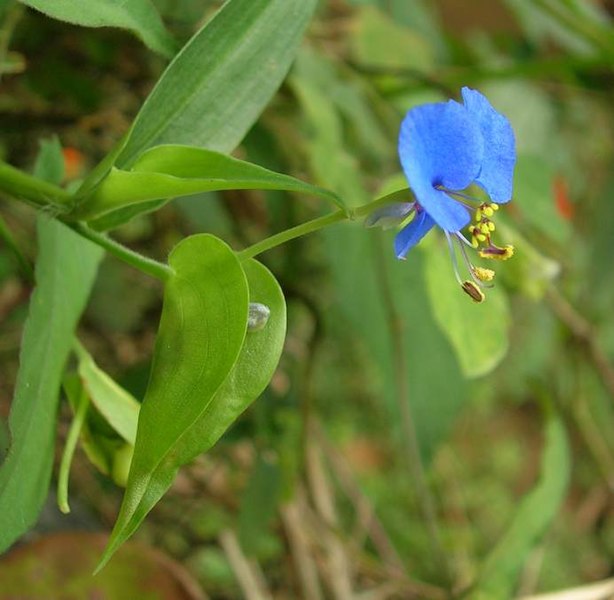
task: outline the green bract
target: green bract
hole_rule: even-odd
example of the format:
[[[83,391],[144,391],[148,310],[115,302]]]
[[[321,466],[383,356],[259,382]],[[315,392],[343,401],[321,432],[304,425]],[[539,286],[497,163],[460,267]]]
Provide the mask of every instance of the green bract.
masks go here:
[[[169,487],[179,467],[210,447],[240,414],[265,388],[278,362],[285,334],[285,306],[282,293],[275,280],[263,266],[252,260],[242,265],[227,245],[211,235],[204,234],[186,238],[171,253],[168,261],[174,272],[166,283],[163,309],[149,384],[140,412],[135,448],[126,491],[119,516],[101,566],[136,529],[145,516]],[[271,318],[261,331],[246,333],[249,301],[265,304],[271,309]]]

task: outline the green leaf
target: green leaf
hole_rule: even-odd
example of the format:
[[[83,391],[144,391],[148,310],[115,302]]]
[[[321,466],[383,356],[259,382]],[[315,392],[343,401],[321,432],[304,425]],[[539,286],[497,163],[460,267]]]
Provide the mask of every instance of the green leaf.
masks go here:
[[[85,2],[78,0],[19,0],[24,4],[41,12],[53,18],[74,24],[89,27],[116,27],[126,29],[138,36],[149,48],[168,58],[172,57],[176,50],[176,45],[171,35],[167,32],[161,19],[155,7],[150,0],[89,0]]]
[[[315,9],[316,0],[229,0],[208,24],[195,35],[173,60],[146,101],[136,118],[127,143],[117,160],[116,166],[123,168],[134,163],[140,154],[151,147],[171,143],[195,145],[227,153],[235,148],[256,120],[279,86],[287,73],[303,33]]]
[[[106,562],[117,548],[134,532],[147,513],[169,487],[180,464],[178,457],[182,452],[184,435],[203,413],[235,364],[245,338],[248,309],[248,288],[243,269],[231,249],[223,241],[205,234],[188,237],[175,247],[169,258],[169,264],[175,272],[166,283],[163,309],[154,354],[151,377],[140,412],[134,455],[126,491],[119,516],[102,563]]]
[[[113,168],[91,197],[86,200],[81,211],[75,214],[76,218],[87,220],[99,217],[112,211],[137,204],[173,197],[190,195],[201,192],[234,189],[269,189],[284,190],[322,197],[343,208],[343,202],[336,194],[286,175],[280,174],[261,167],[214,151],[187,146],[167,145],[154,147],[142,154],[129,172]]]
[[[510,324],[509,308],[506,296],[499,286],[485,291],[486,299],[482,304],[476,304],[463,291],[455,278],[447,246],[435,235],[430,235],[421,242],[420,247],[424,251],[426,284],[436,321],[453,346],[463,373],[468,377],[476,377],[484,375],[493,370],[505,356],[508,348],[508,331]]]
[[[565,497],[570,475],[570,452],[565,429],[561,419],[555,414],[549,414],[545,426],[545,435],[540,477],[535,487],[523,499],[506,534],[502,537],[484,562],[475,593],[471,598],[494,600],[511,598],[524,564],[534,546],[544,534],[554,519]]]
[[[205,355],[213,352],[213,360],[219,360],[215,345],[236,348],[239,330],[245,333],[247,318],[241,296],[245,280],[239,279],[238,264],[232,262],[227,247],[213,236],[197,235],[182,242],[171,255],[171,264],[184,278],[175,254],[189,240],[191,245],[184,252],[185,268],[191,270],[194,286],[202,287],[208,301],[228,311],[221,320],[211,315],[209,319],[201,306],[196,313],[184,309],[182,338],[197,331],[197,339],[183,341],[179,346],[167,340],[158,343],[152,377],[143,406],[135,455],[122,508],[108,547],[99,568],[105,564],[116,550],[136,529],[146,515],[169,487],[179,467],[211,447],[254,399],[261,394],[273,375],[283,348],[286,326],[286,308],[282,292],[273,276],[258,262],[249,260],[242,264],[249,287],[249,301],[266,305],[270,311],[270,316],[264,328],[247,331],[241,351],[232,369],[216,393],[210,393],[222,373],[221,367],[213,373]],[[195,277],[194,270],[202,271],[204,262],[227,277],[233,272],[235,293],[226,298],[222,297],[223,286],[216,289]],[[161,441],[169,438],[167,419],[174,419],[175,441],[170,452],[163,458],[159,448]],[[160,329],[162,334],[168,304],[179,291],[182,298],[188,290],[169,289],[165,297],[165,310]],[[165,403],[163,412],[170,415],[152,414],[151,397],[159,403]],[[171,363],[163,362],[159,357],[162,352],[176,355]],[[197,367],[200,371],[198,389],[191,386]],[[182,356],[172,350],[180,346],[189,354]],[[200,368],[201,364],[208,364],[209,376]],[[178,378],[178,365],[182,365],[184,373]],[[217,265],[214,249],[219,250]],[[213,300],[213,293],[221,295]],[[191,394],[186,402],[185,393]],[[237,313],[232,320],[231,311]],[[191,324],[196,319],[198,326]]]
[[[62,373],[71,347],[75,327],[88,297],[102,252],[98,247],[85,240],[60,223],[41,216],[38,223],[39,256],[36,267],[36,287],[31,299],[28,318],[25,326],[20,358],[20,366],[10,416],[11,446],[7,457],[0,470],[0,551],[4,550],[35,523],[46,496],[51,474],[57,406]]]
[[[242,264],[248,282],[250,303],[262,304],[269,309],[269,317],[265,324],[248,329],[243,347],[234,367],[213,399],[191,429],[187,432],[180,452],[181,464],[186,463],[213,445],[244,410],[263,392],[273,375],[280,358],[285,338],[286,326],[286,306],[282,291],[272,274],[262,264],[250,258]]]
[[[127,442],[131,445],[135,444],[138,417],[140,408],[140,404],[135,398],[119,385],[106,373],[99,368],[86,350],[80,344],[76,347],[79,360],[78,373],[86,393],[101,414],[116,432]]]

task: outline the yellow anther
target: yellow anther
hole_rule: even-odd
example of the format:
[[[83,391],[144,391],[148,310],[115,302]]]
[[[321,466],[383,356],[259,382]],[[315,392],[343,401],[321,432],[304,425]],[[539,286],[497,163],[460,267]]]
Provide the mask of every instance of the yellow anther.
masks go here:
[[[482,212],[480,208],[476,209],[474,220],[479,223],[481,221],[482,217]]]
[[[479,244],[479,242],[476,237],[477,236],[472,236],[471,242],[471,246],[474,248],[478,248]]]
[[[469,233],[473,233],[476,228],[473,224],[471,225],[469,225],[468,229]]]
[[[479,303],[483,302],[485,299],[485,295],[475,283],[471,281],[464,281],[462,284],[462,288],[464,292],[468,294],[474,302]]]
[[[487,222],[484,222],[480,224],[479,228],[482,234],[488,235],[490,231],[490,230],[489,226]]]
[[[483,282],[490,282],[494,279],[495,275],[495,271],[487,268],[479,267],[474,266],[472,269],[473,273],[476,277],[478,279]]]
[[[494,209],[493,211],[492,205],[485,205],[482,210],[483,210],[483,213],[488,217],[492,217],[493,213],[494,215]]]
[[[495,223],[491,221],[489,221],[488,224],[488,228],[490,232],[491,232],[495,231],[496,227],[495,228]]]
[[[488,247],[480,249],[478,253],[482,258],[491,259],[502,260],[506,260],[512,257],[514,253],[514,247],[511,245],[507,245],[503,248],[498,247],[493,245],[488,246]]]
[[[490,208],[491,207],[493,211],[498,211],[499,209],[499,205],[495,203],[491,204],[490,203]]]
[[[487,238],[486,239],[486,235],[480,233],[476,235],[478,242],[485,242]]]

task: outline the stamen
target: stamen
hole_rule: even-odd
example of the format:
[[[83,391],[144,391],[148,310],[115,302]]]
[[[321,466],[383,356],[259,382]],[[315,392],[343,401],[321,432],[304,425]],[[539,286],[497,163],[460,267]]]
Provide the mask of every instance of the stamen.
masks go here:
[[[508,244],[503,249],[491,243],[486,247],[478,249],[478,253],[482,258],[489,259],[502,260],[506,260],[512,257],[514,253],[514,247]]]
[[[473,245],[460,231],[455,233],[455,236],[461,241],[469,247],[472,247],[473,249]]]
[[[448,245],[452,262],[455,277],[458,283],[462,286],[462,280],[459,273],[458,263],[455,250],[449,233],[446,231],[444,231]]]
[[[461,283],[462,290],[469,295],[474,302],[478,303],[482,303],[485,299],[485,295],[476,284],[471,281],[465,281]]]
[[[481,203],[482,201],[461,192],[451,190],[447,188],[440,184],[434,186],[436,190],[442,191],[446,193],[451,196],[460,203],[472,210],[475,208],[475,203]]]
[[[491,269],[476,266],[472,266],[472,272],[476,278],[482,282],[492,282],[495,276],[495,271]]]
[[[466,267],[474,283],[479,287],[494,287],[491,285],[487,285],[483,282],[487,281],[491,281],[494,277],[494,271],[483,269],[479,267],[475,267],[471,262],[467,254],[465,247],[459,243],[460,250]],[[475,272],[481,269],[483,271],[489,271],[492,273],[492,277],[489,279],[483,279]]]

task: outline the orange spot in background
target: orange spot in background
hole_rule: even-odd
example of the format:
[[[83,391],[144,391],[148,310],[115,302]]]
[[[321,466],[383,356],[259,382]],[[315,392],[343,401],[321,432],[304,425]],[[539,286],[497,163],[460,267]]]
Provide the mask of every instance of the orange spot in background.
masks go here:
[[[85,165],[85,157],[80,151],[73,147],[67,146],[62,151],[64,160],[65,172],[65,180],[72,180],[78,178],[83,172]]]
[[[567,182],[562,176],[555,176],[553,183],[553,191],[556,209],[559,215],[564,219],[569,221],[573,219],[575,208],[569,197],[569,190]]]

